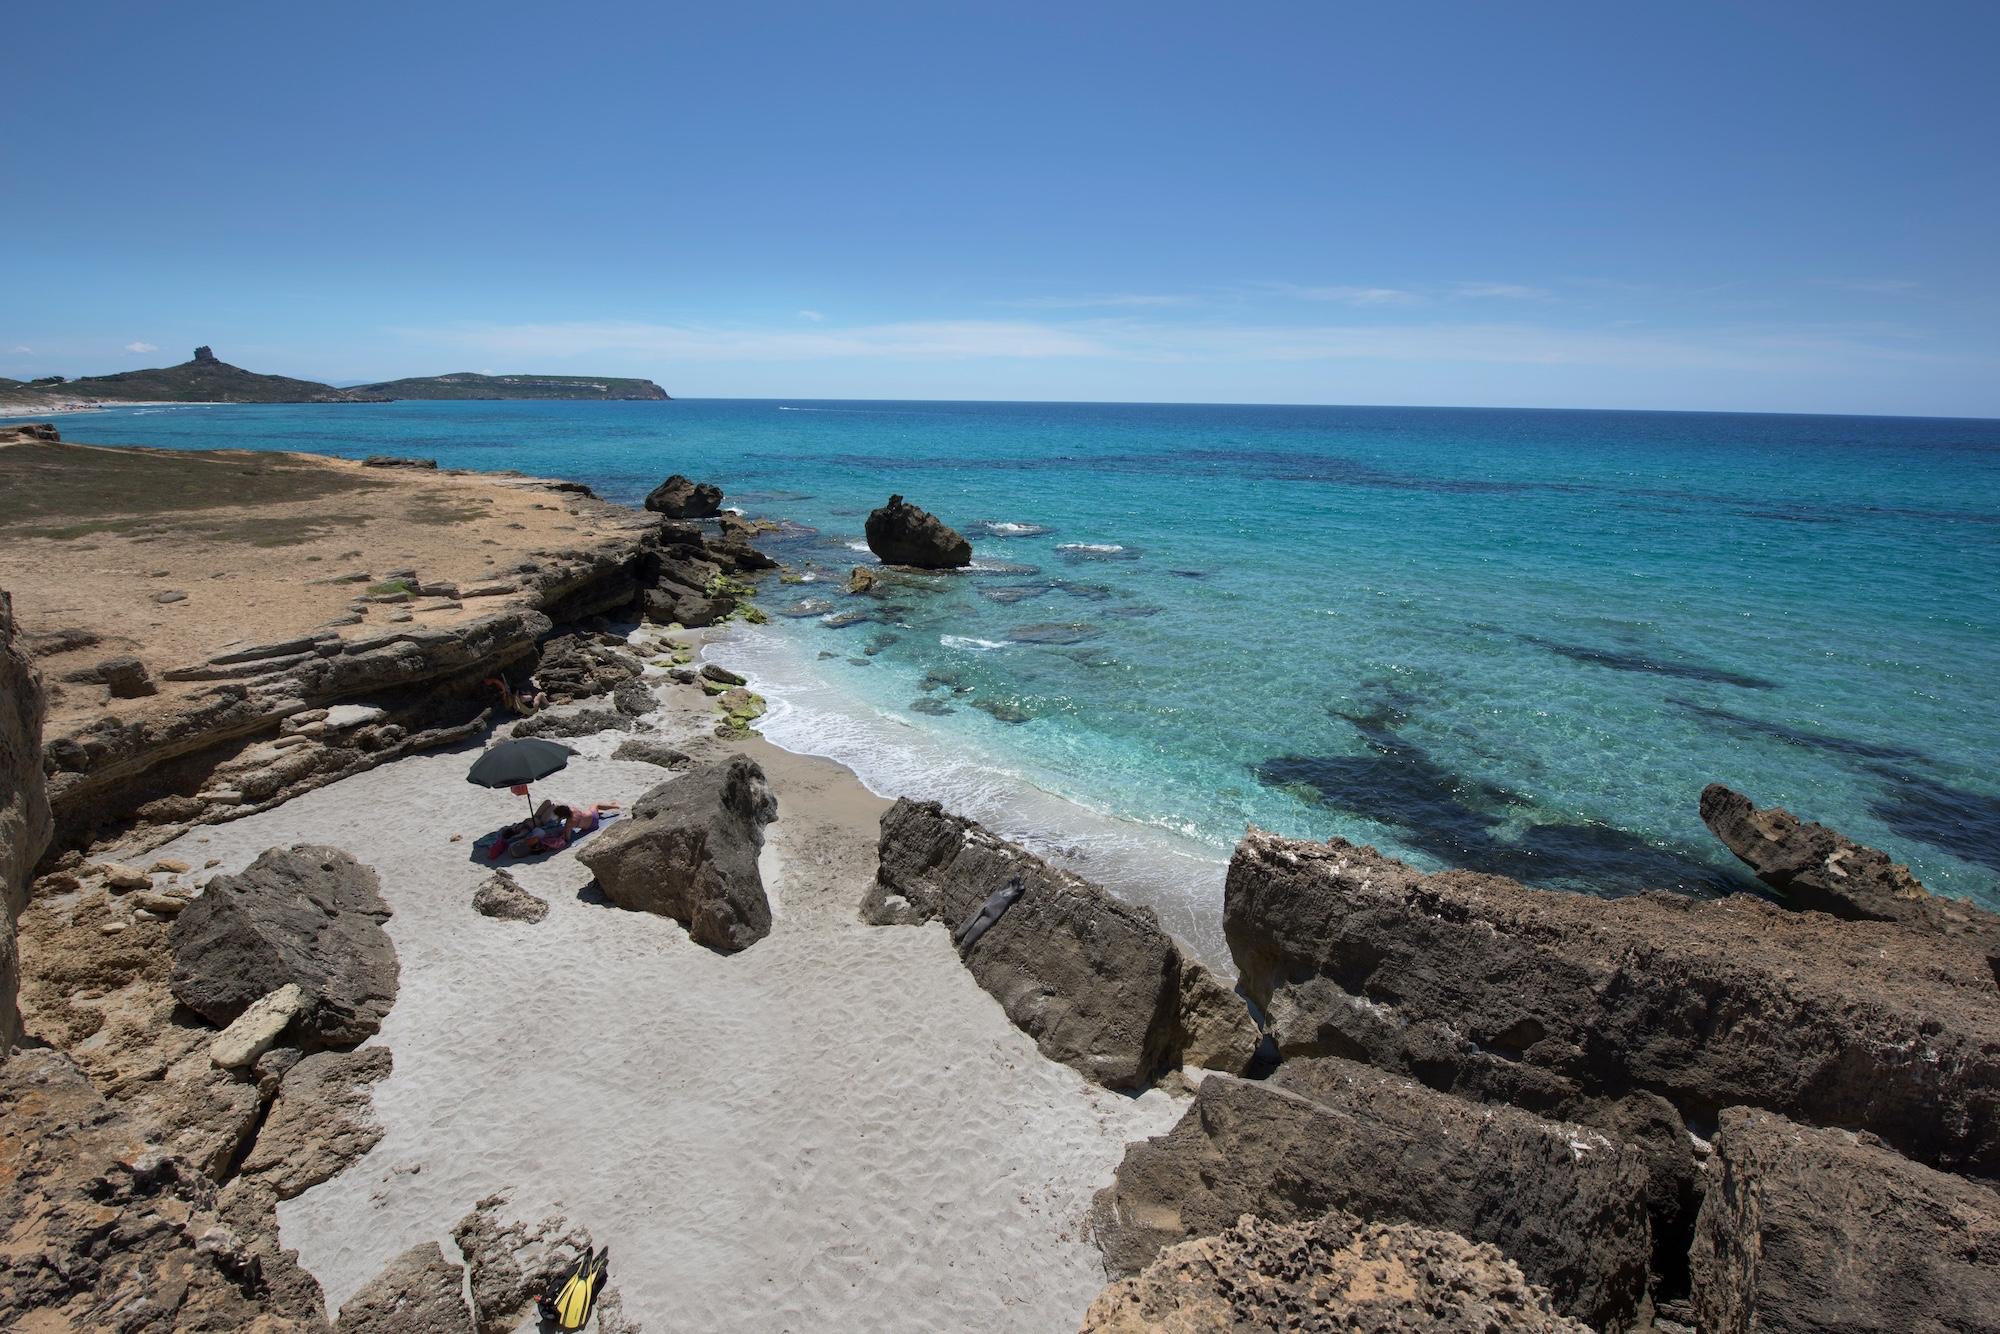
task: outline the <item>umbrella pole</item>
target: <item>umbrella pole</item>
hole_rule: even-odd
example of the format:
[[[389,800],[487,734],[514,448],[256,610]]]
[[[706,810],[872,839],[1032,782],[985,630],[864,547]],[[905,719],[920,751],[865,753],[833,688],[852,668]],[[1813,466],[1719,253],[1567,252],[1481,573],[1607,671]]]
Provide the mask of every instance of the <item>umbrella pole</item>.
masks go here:
[[[534,814],[535,808],[531,792],[524,794],[528,807],[529,817],[531,822]]]

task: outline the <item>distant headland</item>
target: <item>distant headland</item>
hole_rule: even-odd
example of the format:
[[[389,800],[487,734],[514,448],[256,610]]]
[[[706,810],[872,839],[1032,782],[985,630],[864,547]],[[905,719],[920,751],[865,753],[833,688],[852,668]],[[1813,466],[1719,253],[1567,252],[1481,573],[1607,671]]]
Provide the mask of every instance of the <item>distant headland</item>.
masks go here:
[[[191,359],[178,365],[69,379],[55,375],[26,382],[0,378],[0,413],[50,411],[132,403],[361,403],[406,400],[667,400],[671,397],[653,381],[636,378],[523,374],[491,375],[462,372],[341,388],[324,383],[250,371],[219,360],[208,346],[197,347]]]

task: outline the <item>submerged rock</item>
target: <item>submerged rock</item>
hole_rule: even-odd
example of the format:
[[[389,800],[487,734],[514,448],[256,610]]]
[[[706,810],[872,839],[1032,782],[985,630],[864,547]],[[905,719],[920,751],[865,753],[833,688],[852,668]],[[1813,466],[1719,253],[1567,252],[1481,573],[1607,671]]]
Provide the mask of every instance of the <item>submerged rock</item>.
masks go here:
[[[397,954],[381,923],[391,915],[374,872],[336,848],[303,845],[266,851],[240,875],[214,877],[201,895],[176,917],[169,936],[174,958],[170,984],[174,997],[212,1023],[228,1026],[257,1000],[293,982],[301,988],[305,1001],[289,1030],[310,1046],[349,1046],[375,1033],[394,1001],[398,980]]]
[[[643,501],[645,509],[676,519],[710,518],[719,514],[724,492],[719,487],[706,483],[697,483],[681,474],[674,474],[653,489]]]
[[[1785,897],[1789,906],[1852,920],[1892,921],[1923,930],[1972,937],[1992,955],[2000,955],[2000,917],[1964,902],[1931,895],[1907,867],[1820,824],[1802,821],[1783,808],[1756,808],[1747,796],[1719,784],[1711,784],[1700,794],[1700,817],[1717,838],[1765,884]]]
[[[1839,1129],[1809,1129],[1767,1112],[1740,1107],[1724,1112],[1708,1169],[1709,1184],[1692,1251],[1693,1299],[1704,1334],[1812,1334],[1829,1330],[1958,1331],[1992,1329],[2000,1318],[2000,1194],[1982,1184],[1913,1164],[1866,1136]]]
[[[1225,931],[1246,992],[1263,1010],[1284,1056],[1351,1055],[1469,1096],[1544,1110],[1643,1091],[1664,1095],[1693,1125],[1710,1124],[1725,1106],[1756,1104],[1804,1121],[1869,1129],[1917,1160],[1987,1176],[2000,1175],[2000,999],[1986,957],[1967,943],[1892,926],[1787,912],[1747,894],[1709,902],[1663,893],[1612,900],[1529,888],[1499,877],[1456,871],[1427,876],[1376,851],[1336,839],[1322,845],[1253,831],[1238,845],[1225,882]]]
[[[1634,1317],[1645,1291],[1652,1240],[1640,1193],[1647,1173],[1640,1153],[1582,1125],[1545,1120],[1517,1109],[1478,1105],[1350,1061],[1287,1062],[1270,1083],[1213,1075],[1203,1080],[1181,1122],[1169,1134],[1129,1146],[1112,1185],[1099,1194],[1091,1210],[1091,1228],[1113,1272],[1131,1274],[1151,1262],[1163,1246],[1223,1229],[1247,1211],[1277,1222],[1304,1222],[1337,1207],[1370,1219],[1446,1229],[1496,1246],[1535,1283],[1548,1287],[1558,1310],[1599,1327],[1620,1327]]]
[[[650,790],[636,802],[628,816],[579,849],[576,858],[592,871],[606,897],[623,908],[665,915],[681,922],[695,942],[725,953],[742,950],[770,933],[771,913],[757,863],[765,824],[777,818],[777,803],[760,765],[741,754],[696,769]]]
[[[1474,1243],[1448,1231],[1373,1222],[1336,1210],[1306,1222],[1281,1224],[1246,1214],[1218,1235],[1172,1245],[1141,1274],[1108,1287],[1090,1306],[1079,1334],[1202,1334],[1318,1331],[1370,1334],[1591,1334],[1589,1327],[1555,1311],[1545,1290],[1529,1285],[1518,1267],[1490,1245]]]
[[[865,531],[868,548],[884,563],[930,569],[963,567],[971,563],[972,547],[968,540],[928,512],[904,501],[900,495],[892,495],[886,505],[872,511],[867,517]]]
[[[863,903],[863,917],[877,924],[941,921],[955,930],[1017,876],[1026,891],[963,957],[975,979],[1001,1002],[1010,1020],[1034,1038],[1042,1053],[1111,1088],[1143,1088],[1187,1063],[1239,1072],[1249,1066],[1259,1039],[1246,1007],[1162,929],[1151,910],[1126,903],[933,803],[902,799],[882,816],[878,877]]]

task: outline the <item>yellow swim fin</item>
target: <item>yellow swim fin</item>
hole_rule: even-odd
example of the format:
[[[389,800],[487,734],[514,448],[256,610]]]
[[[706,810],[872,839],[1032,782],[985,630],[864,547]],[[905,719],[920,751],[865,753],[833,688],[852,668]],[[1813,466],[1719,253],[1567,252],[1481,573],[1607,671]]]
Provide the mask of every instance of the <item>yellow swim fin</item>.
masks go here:
[[[608,1266],[608,1248],[601,1251],[586,1251],[551,1302],[555,1327],[564,1331],[582,1330],[589,1321]]]

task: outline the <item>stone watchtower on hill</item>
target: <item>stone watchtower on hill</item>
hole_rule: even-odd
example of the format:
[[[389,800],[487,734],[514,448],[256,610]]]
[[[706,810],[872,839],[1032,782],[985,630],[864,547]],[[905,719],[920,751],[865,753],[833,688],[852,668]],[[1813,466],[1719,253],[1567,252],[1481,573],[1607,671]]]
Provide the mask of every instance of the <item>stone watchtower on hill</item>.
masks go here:
[[[194,350],[193,359],[195,363],[216,363],[217,359],[209,346],[204,345],[198,347]]]

